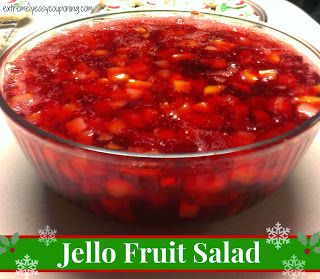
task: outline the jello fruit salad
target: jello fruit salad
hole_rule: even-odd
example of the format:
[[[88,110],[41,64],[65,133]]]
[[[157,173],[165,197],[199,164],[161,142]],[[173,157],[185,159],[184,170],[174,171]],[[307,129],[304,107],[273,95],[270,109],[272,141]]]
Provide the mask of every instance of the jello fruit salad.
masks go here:
[[[12,121],[11,125],[29,158],[45,181],[70,198],[79,201],[95,211],[122,221],[141,221],[191,219],[212,219],[231,215],[251,205],[276,189],[288,175],[314,135],[314,121],[320,110],[320,74],[315,62],[281,38],[254,28],[254,24],[244,21],[220,16],[169,15],[143,16],[133,15],[85,23],[62,32],[58,32],[5,61],[2,94],[11,111],[23,124]],[[23,130],[24,136],[15,129]]]

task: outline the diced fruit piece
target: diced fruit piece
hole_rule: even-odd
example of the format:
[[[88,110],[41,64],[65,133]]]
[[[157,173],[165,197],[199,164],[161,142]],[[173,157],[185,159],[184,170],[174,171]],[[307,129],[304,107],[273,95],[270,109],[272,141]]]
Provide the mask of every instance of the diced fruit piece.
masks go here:
[[[126,124],[127,124],[131,127],[136,128],[143,128],[147,124],[147,120],[145,119],[141,113],[137,113],[132,111],[128,111],[124,113],[123,118]]]
[[[110,84],[110,80],[107,78],[100,78],[96,81],[99,83],[104,84]]]
[[[267,70],[261,70],[259,71],[259,75],[260,79],[264,81],[268,81],[275,80],[277,78],[278,72],[278,71],[274,69],[271,69]]]
[[[129,75],[124,73],[118,73],[120,74],[116,74],[112,76],[109,76],[110,80],[114,82],[125,82],[129,80]]]
[[[13,96],[14,97],[10,98],[8,102],[13,110],[17,112],[21,111],[23,109],[27,106],[34,104],[34,100],[32,94],[26,93],[25,94]]]
[[[191,203],[187,201],[181,201],[180,203],[179,212],[179,216],[184,219],[189,219],[196,218],[200,209],[198,205]]]
[[[150,33],[148,29],[144,27],[140,26],[136,27],[134,29],[137,33],[141,34],[144,38],[148,38],[150,35]]]
[[[107,149],[118,150],[122,150],[124,149],[121,145],[113,143],[114,142],[110,142],[105,146]]]
[[[204,96],[213,95],[221,93],[226,87],[227,86],[221,85],[209,85],[204,88]]]
[[[271,63],[275,63],[275,64],[280,62],[281,61],[281,57],[279,53],[277,52],[272,52],[268,57],[268,58]]]
[[[127,181],[123,179],[110,178],[112,179],[108,179],[105,185],[107,193],[112,197],[117,198],[121,198],[130,196],[134,194],[134,186]]]
[[[110,67],[112,68],[108,68],[107,71],[108,76],[114,76],[119,74],[123,74],[127,72],[127,68],[125,67]]]
[[[226,41],[222,39],[213,39],[215,40],[211,40],[210,43],[212,46],[216,47],[218,51],[230,51],[234,49],[236,45],[234,43]]]
[[[36,124],[40,119],[41,115],[41,111],[37,111],[39,112],[36,112],[27,117],[27,120],[34,124]]]
[[[146,81],[137,80],[133,79],[129,79],[128,84],[129,87],[134,88],[148,89],[148,88],[152,87],[152,82]]]
[[[217,69],[221,69],[226,68],[228,64],[226,59],[220,58],[214,58],[216,59],[211,59],[207,62],[211,65],[210,66]]]
[[[112,134],[117,135],[121,134],[127,127],[125,123],[122,120],[118,119],[113,119],[113,120],[107,123],[106,126],[107,130]]]
[[[318,84],[313,86],[313,88],[315,92],[315,93],[320,94],[320,83]]]
[[[247,70],[245,70],[241,72],[241,79],[247,83],[249,84],[253,84],[257,82],[259,79],[257,75],[251,71]]]
[[[103,133],[99,133],[99,137],[96,139],[99,141],[109,141],[113,139],[114,137],[113,135],[107,132],[101,132]]]
[[[269,111],[277,115],[280,115],[291,116],[293,112],[293,105],[289,99],[284,97],[274,97],[268,100],[268,107]]]
[[[190,40],[186,40],[183,42],[183,46],[186,47],[191,48],[195,48],[199,46],[199,42],[195,40],[189,39]]]
[[[168,79],[170,77],[171,73],[169,70],[159,70],[157,73],[158,76],[164,79]]]
[[[157,119],[158,115],[159,114],[157,110],[150,108],[144,108],[146,109],[142,110],[141,114],[145,122],[146,121],[148,123],[152,123]]]
[[[204,49],[209,52],[214,52],[218,51],[218,48],[214,46],[206,46]]]
[[[172,57],[173,60],[178,61],[189,60],[195,58],[195,54],[191,53],[179,53],[177,54],[173,54]]]
[[[277,82],[280,85],[287,86],[291,88],[293,88],[297,86],[297,82],[296,78],[293,74],[287,73],[289,74],[284,74],[278,75]]]
[[[242,184],[245,185],[250,185],[253,183],[254,179],[258,179],[260,173],[258,169],[256,169],[254,165],[249,165],[247,166],[241,166],[233,170],[231,177],[232,180]]]
[[[105,56],[109,54],[109,51],[105,49],[98,49],[96,50],[92,53],[96,56]]]
[[[206,102],[202,102],[195,104],[191,106],[191,108],[193,111],[205,113],[209,112],[210,110],[209,104]]]
[[[192,88],[191,82],[183,80],[174,80],[173,83],[173,87],[174,91],[179,92],[190,92]]]
[[[318,104],[320,104],[320,97],[312,96],[297,96],[299,97],[295,97],[295,100],[299,102],[300,103]]]
[[[88,71],[74,70],[72,73],[75,80],[86,80],[95,79],[99,77],[99,74],[95,71],[94,70]]]
[[[222,192],[226,189],[228,182],[227,175],[224,173],[221,174],[214,175],[212,174],[203,174],[188,176],[185,178],[185,182],[184,193],[189,197],[193,199],[198,199],[204,196],[210,196],[215,195],[220,192]]]
[[[73,103],[66,103],[68,104],[64,104],[62,107],[63,111],[69,114],[73,113],[77,111],[79,109],[77,105]]]
[[[82,117],[78,117],[74,119],[70,121],[69,121],[65,124],[67,131],[72,134],[76,134],[87,129],[88,127],[88,126]]]
[[[314,116],[318,113],[320,112],[320,108],[317,108],[313,106],[312,105],[307,103],[302,103],[304,104],[300,104],[297,108],[297,112],[304,117],[309,118],[313,117]]]
[[[144,93],[143,90],[135,88],[127,88],[126,91],[127,95],[129,96],[131,100],[139,100],[143,94]]]
[[[165,69],[169,67],[169,62],[166,60],[158,60],[153,63],[160,68],[161,68]]]
[[[116,101],[112,101],[108,102],[108,104],[107,108],[111,108],[111,109],[115,110],[125,107],[128,103],[128,101],[124,100],[114,100]]]

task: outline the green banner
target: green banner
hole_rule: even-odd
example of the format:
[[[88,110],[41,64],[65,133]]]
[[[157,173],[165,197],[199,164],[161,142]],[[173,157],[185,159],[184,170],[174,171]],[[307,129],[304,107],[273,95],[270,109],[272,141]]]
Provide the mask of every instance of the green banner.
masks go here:
[[[253,236],[154,236],[39,236],[23,236],[19,238],[18,234],[0,237],[0,271],[14,271],[21,272],[25,270],[31,274],[43,271],[158,271],[183,271],[187,270],[202,271],[275,271],[291,272],[320,271],[320,237],[318,233],[311,236],[302,235],[280,238]]]

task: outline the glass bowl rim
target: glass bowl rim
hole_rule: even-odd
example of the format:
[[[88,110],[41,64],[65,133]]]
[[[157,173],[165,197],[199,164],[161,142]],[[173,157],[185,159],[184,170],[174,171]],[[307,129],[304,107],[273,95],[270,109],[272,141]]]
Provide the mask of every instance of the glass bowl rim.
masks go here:
[[[127,151],[115,150],[80,143],[57,136],[38,127],[17,114],[13,111],[4,98],[3,94],[0,94],[0,107],[7,117],[20,127],[25,129],[35,135],[40,136],[43,140],[48,139],[54,142],[70,148],[76,148],[108,155],[113,155],[136,158],[172,159],[193,158],[197,158],[214,156],[225,155],[262,148],[268,146],[282,143],[287,140],[299,135],[315,125],[320,121],[320,112],[304,122],[296,128],[272,138],[247,145],[223,149],[204,152],[184,153],[164,153],[156,154],[132,152]],[[253,24],[279,33],[294,40],[310,50],[320,59],[320,51],[309,43],[304,40],[273,27],[266,23],[237,17],[230,16],[212,12],[208,12],[192,13],[195,11],[189,10],[167,9],[154,9],[150,10],[131,10],[115,12],[110,12],[64,22],[49,28],[44,29],[30,34],[20,40],[2,51],[0,59],[0,72],[2,71],[7,58],[15,52],[20,47],[41,35],[59,28],[80,22],[84,23],[90,19],[101,18],[107,19],[109,16],[125,14],[139,14],[163,12],[169,13],[173,12],[178,13],[184,13],[196,16],[203,15],[211,16],[215,19],[221,18],[230,19],[240,22]]]

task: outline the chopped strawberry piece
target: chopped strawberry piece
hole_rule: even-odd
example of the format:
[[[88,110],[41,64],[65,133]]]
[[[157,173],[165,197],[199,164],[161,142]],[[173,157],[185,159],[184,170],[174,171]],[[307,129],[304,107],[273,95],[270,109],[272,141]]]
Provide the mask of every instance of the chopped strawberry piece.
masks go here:
[[[319,113],[320,111],[320,105],[317,109],[316,107],[311,105],[312,104],[305,103],[304,104],[300,104],[297,108],[298,113],[303,116],[303,117],[307,119],[312,117]]]
[[[226,68],[228,63],[227,64],[227,60],[222,58],[213,58],[215,59],[210,59],[209,61],[207,60],[211,67],[217,69],[221,69]]]
[[[234,43],[226,41],[222,39],[215,39],[210,42],[212,46],[216,47],[218,51],[221,51],[226,52],[230,51],[234,49],[236,45]]]
[[[112,197],[116,198],[120,198],[132,196],[134,194],[135,188],[134,186],[125,180],[123,179],[108,179],[105,185],[107,193]]]
[[[72,134],[76,134],[87,129],[88,127],[86,123],[82,117],[78,117],[70,121],[65,124],[67,131]]]
[[[107,123],[106,126],[107,130],[112,134],[117,135],[121,134],[127,127],[127,126],[122,120],[118,119],[113,119],[113,120]]]
[[[291,116],[293,112],[293,105],[288,98],[284,97],[275,97],[268,100],[268,107],[269,111],[277,115]]]
[[[232,180],[242,184],[245,185],[251,185],[254,181],[258,177],[260,173],[258,169],[251,165],[247,166],[242,166],[235,169],[234,170],[231,176],[231,178]]]
[[[133,100],[139,100],[143,94],[144,93],[143,90],[135,88],[128,88],[127,87],[126,92],[132,101]]]
[[[30,106],[34,104],[34,100],[32,94],[26,93],[27,94],[17,95],[11,98],[8,102],[11,107],[14,111],[18,112],[24,109],[29,106]]]

